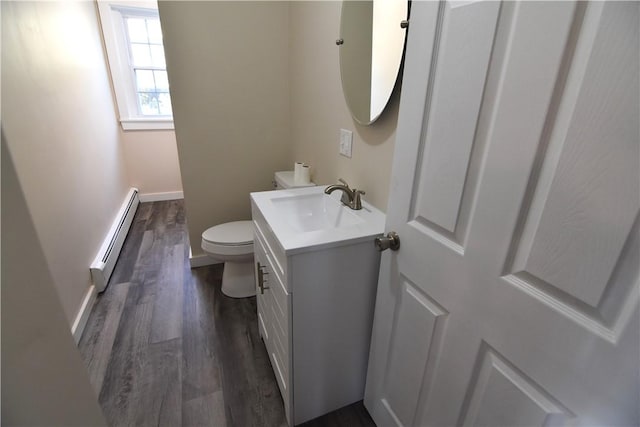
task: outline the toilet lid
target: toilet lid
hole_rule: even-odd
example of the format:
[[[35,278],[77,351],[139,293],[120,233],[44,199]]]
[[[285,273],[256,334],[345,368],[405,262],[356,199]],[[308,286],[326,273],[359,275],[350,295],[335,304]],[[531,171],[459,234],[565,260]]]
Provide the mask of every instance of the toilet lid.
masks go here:
[[[217,244],[234,246],[252,244],[253,242],[253,230],[252,221],[235,221],[214,226],[203,232],[202,237],[206,241]]]

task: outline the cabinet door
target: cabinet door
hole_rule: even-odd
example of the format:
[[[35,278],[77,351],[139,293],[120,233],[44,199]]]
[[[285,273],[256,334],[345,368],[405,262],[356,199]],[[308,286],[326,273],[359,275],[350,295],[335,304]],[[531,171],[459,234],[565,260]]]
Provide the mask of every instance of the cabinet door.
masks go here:
[[[285,317],[286,322],[283,326],[281,313],[283,304],[277,302],[274,292],[284,292],[284,287],[270,259],[268,247],[258,233],[254,233],[254,252],[258,321],[259,332],[263,339],[279,387],[282,395],[287,419],[290,420],[290,404],[289,359],[288,354],[289,336],[288,319],[290,299],[288,294],[284,294],[286,306]]]

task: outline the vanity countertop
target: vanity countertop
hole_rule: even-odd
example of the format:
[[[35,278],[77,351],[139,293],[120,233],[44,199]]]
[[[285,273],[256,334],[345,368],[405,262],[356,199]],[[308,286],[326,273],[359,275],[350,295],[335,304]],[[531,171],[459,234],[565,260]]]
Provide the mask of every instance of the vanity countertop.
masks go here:
[[[340,203],[341,192],[337,191],[329,195],[324,194],[325,186],[310,187],[251,193],[250,197],[254,208],[254,222],[256,209],[276,237],[284,252],[288,255],[346,245],[368,240],[373,242],[373,238],[384,233],[385,214],[363,200],[361,210],[353,210]]]

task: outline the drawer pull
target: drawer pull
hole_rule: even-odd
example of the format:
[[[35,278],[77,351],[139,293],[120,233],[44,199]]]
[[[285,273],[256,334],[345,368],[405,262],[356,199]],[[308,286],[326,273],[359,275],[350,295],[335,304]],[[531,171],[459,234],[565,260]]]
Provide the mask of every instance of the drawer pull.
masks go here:
[[[270,274],[262,269],[265,268],[266,270],[266,266],[260,264],[260,262],[257,262],[257,263],[258,285],[262,294],[264,294],[264,290],[269,288],[268,286],[264,286],[265,281],[265,277],[263,277],[267,275]]]

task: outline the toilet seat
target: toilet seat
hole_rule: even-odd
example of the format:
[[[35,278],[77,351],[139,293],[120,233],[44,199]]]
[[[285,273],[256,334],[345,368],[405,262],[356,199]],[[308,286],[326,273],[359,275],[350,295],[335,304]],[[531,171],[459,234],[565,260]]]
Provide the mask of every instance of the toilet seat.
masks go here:
[[[202,233],[201,248],[212,257],[224,263],[221,291],[227,296],[237,298],[251,297],[256,294],[254,278],[253,249],[253,221],[235,221],[214,226]]]
[[[236,298],[242,298],[256,295],[253,235],[253,221],[236,221],[213,226],[202,232],[201,247],[214,261],[224,262],[224,268],[222,278],[221,290],[224,295]],[[294,171],[284,171],[275,173],[276,189],[283,188],[294,188],[302,185],[296,185]],[[315,184],[309,183],[301,186],[309,186]]]
[[[216,255],[229,256],[253,255],[253,226],[252,221],[236,221],[222,224],[211,227],[202,233],[202,249],[215,257]]]

